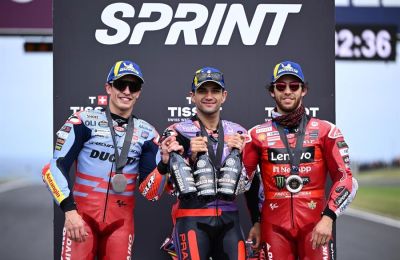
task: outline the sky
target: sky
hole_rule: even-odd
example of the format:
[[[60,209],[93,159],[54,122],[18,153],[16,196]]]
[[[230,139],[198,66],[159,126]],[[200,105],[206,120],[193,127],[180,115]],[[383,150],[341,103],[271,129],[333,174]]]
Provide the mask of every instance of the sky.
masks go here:
[[[0,73],[2,80],[0,84],[2,121],[7,127],[2,127],[0,138],[0,175],[11,172],[19,172],[22,168],[38,177],[37,168],[48,162],[52,155],[53,119],[53,90],[52,53],[24,53],[23,48],[24,38],[18,37],[0,37]],[[400,142],[397,134],[400,127],[400,114],[395,110],[399,102],[399,84],[396,76],[400,73],[400,56],[398,50],[397,62],[384,62],[336,61],[336,123],[342,131],[349,146],[352,161],[363,162],[369,162],[379,160],[389,161],[400,156]],[[400,49],[399,42],[396,49]]]

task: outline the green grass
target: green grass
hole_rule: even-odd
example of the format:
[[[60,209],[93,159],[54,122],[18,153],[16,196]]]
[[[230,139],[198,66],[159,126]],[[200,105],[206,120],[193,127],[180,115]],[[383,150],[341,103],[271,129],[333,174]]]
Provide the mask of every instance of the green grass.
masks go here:
[[[371,186],[363,187],[361,186],[358,191],[355,199],[351,205],[355,208],[366,210],[371,212],[396,218],[400,219],[400,186],[396,187],[383,187]]]
[[[370,171],[360,172],[356,177],[359,182],[359,189],[356,197],[351,206],[351,207],[368,211],[370,212],[388,216],[393,218],[400,219],[400,168],[389,168],[387,169],[383,169]]]

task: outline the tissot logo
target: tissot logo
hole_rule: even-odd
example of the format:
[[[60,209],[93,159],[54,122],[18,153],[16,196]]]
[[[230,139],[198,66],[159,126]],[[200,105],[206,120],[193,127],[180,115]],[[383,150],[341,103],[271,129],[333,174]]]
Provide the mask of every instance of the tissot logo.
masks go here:
[[[278,164],[287,164],[290,162],[290,158],[288,153],[287,153],[286,149],[282,148],[269,148],[267,152],[268,154],[268,159],[271,163]],[[300,158],[300,162],[303,163],[313,162],[314,161],[315,147],[304,147]]]
[[[244,45],[255,45],[260,35],[263,37],[262,41],[267,45],[273,46],[278,44],[281,35],[290,14],[295,14],[300,12],[302,4],[259,4],[253,14],[246,13],[242,4],[235,4],[229,5],[225,3],[217,3],[212,10],[202,4],[194,3],[179,3],[175,10],[170,5],[163,3],[144,3],[135,19],[136,10],[131,4],[119,2],[111,4],[105,7],[101,15],[101,20],[106,28],[100,28],[95,31],[95,37],[98,42],[105,45],[112,45],[121,43],[129,38],[128,44],[135,45],[141,44],[145,34],[154,33],[160,30],[168,30],[164,44],[167,45],[176,45],[181,34],[185,45],[228,45],[235,30],[237,28]],[[268,26],[263,26],[266,16],[273,16],[273,22]],[[206,29],[204,34],[199,34],[196,30],[203,27]],[[270,28],[269,32],[261,33],[261,29],[266,27]],[[158,20],[148,20],[152,17],[158,17]],[[181,20],[195,16],[190,20]],[[179,19],[174,22],[173,19]]]

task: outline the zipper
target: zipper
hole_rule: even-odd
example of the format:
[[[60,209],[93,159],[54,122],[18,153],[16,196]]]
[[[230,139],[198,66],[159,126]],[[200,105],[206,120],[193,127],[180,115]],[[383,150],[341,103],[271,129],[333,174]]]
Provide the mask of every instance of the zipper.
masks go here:
[[[105,222],[106,215],[106,211],[108,203],[109,191],[110,191],[111,179],[112,172],[113,166],[113,162],[111,166],[110,173],[108,183],[106,196],[105,201],[103,216],[103,222]]]
[[[291,214],[290,219],[291,217],[291,223],[293,229],[294,227],[294,204],[293,199],[294,201],[293,195],[291,192],[291,211],[290,209]]]

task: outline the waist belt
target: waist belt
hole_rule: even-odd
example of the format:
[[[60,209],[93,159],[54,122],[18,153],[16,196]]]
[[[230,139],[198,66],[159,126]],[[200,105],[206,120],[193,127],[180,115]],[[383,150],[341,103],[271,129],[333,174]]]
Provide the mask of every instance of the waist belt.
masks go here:
[[[325,191],[321,189],[322,190],[320,190],[301,191],[297,193],[292,195],[293,194],[288,191],[274,192],[266,192],[266,199],[282,199],[291,198],[293,195],[293,198],[320,198],[324,197],[325,193]]]
[[[175,217],[177,218],[186,217],[197,217],[216,216],[221,216],[222,212],[222,210],[220,209],[177,209]]]

